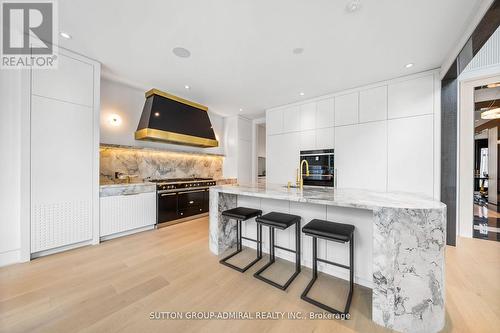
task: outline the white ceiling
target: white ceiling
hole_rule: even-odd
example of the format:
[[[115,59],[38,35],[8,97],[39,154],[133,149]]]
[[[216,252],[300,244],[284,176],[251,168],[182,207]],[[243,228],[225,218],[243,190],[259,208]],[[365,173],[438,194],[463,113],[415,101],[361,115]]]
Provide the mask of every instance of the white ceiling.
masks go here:
[[[465,30],[482,0],[361,0],[361,9],[353,13],[345,11],[347,0],[176,0],[155,0],[143,1],[121,0],[66,0],[58,2],[60,29],[72,35],[71,40],[59,39],[62,46],[101,61],[105,73],[143,87],[155,87],[209,106],[212,111],[223,115],[260,113],[267,108],[429,69],[440,67]],[[177,46],[188,48],[191,53],[191,58],[179,58],[173,55],[172,49]],[[293,55],[292,48],[304,48],[302,55]],[[406,69],[405,63],[415,63],[414,68]],[[191,86],[189,92],[183,88],[186,84]],[[298,92],[306,93],[302,98]]]

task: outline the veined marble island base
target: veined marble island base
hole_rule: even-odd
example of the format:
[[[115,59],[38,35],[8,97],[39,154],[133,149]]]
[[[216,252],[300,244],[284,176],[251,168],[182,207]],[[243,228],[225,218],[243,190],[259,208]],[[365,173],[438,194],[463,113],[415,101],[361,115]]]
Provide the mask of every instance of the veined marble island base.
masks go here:
[[[219,255],[236,244],[236,226],[234,221],[222,217],[221,211],[239,206],[262,209],[264,214],[273,210],[302,216],[301,227],[314,218],[356,225],[354,257],[356,283],[372,288],[372,320],[382,326],[402,332],[438,332],[444,327],[445,317],[444,258],[445,240],[446,206],[441,202],[416,195],[404,193],[387,193],[348,189],[305,188],[301,191],[276,185],[258,186],[214,186],[210,190],[210,228],[209,247],[214,254]],[[320,241],[318,256],[329,260],[347,263],[347,245],[338,243],[328,244]],[[278,245],[294,249],[295,244],[293,230],[278,231],[276,239]],[[311,268],[311,238],[302,234],[302,264]],[[347,271],[326,265],[319,265],[318,270],[347,280]],[[243,236],[255,238],[256,233],[255,221],[243,222]],[[292,261],[290,253],[276,250],[276,256]],[[268,251],[267,228],[263,230],[264,252]],[[251,242],[244,245],[255,247]]]

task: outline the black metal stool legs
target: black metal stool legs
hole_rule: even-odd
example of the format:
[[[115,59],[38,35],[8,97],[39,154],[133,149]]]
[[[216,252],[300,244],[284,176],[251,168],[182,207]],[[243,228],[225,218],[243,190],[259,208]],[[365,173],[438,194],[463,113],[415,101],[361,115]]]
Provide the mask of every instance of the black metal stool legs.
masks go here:
[[[236,251],[225,257],[219,261],[222,264],[243,273],[262,258],[262,226],[259,224],[257,224],[257,240],[245,237],[242,236],[242,229],[241,220],[237,220],[237,238]],[[256,259],[251,262],[244,267],[243,268],[239,267],[227,262],[231,258],[238,254],[238,253],[242,252],[242,239],[251,241],[256,242],[257,246],[257,255]]]
[[[270,226],[269,227],[269,262],[260,269],[255,273],[254,272],[254,277],[275,287],[282,290],[286,290],[291,283],[300,272],[301,271],[300,256],[300,236],[301,238],[300,229],[300,224],[298,221],[295,225],[296,229],[296,246],[295,251],[293,250],[275,245],[275,228]],[[275,282],[260,275],[263,272],[272,265],[275,261],[275,248],[276,248],[297,254],[296,255],[296,264],[295,262],[296,269],[293,275],[282,285]]]
[[[353,291],[354,267],[354,238],[355,237],[351,236],[349,242],[349,254],[350,252],[349,261],[349,266],[344,265],[317,258],[317,237],[313,236],[312,240],[313,246],[313,261],[312,265],[313,271],[313,275],[311,280],[301,295],[301,299],[306,301],[331,313],[338,314],[347,314],[349,310],[351,303]],[[349,284],[349,291],[344,311],[340,311],[317,301],[307,296],[308,293],[314,284],[317,279],[318,275],[317,270],[317,262],[319,261],[328,264],[333,265],[347,269],[349,269],[349,275],[350,279]]]

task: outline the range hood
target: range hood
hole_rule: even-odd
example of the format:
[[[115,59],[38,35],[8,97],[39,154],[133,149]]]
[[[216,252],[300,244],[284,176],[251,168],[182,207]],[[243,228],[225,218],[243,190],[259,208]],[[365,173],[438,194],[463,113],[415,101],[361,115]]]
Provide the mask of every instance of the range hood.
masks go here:
[[[135,140],[156,141],[200,147],[217,147],[219,144],[215,136],[207,111],[207,107],[161,91],[156,89],[151,89],[145,93],[146,100],[140,120],[135,135]]]

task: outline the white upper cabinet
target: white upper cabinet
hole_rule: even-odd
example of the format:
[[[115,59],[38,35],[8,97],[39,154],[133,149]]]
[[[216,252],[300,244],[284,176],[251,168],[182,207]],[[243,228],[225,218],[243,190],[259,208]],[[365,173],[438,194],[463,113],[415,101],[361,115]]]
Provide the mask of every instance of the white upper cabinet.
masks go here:
[[[334,101],[333,97],[328,99],[322,100],[317,102],[316,123],[316,128],[325,128],[334,126]]]
[[[94,84],[93,71],[93,65],[81,60],[70,57],[60,53],[59,58],[58,68],[53,70],[37,69],[33,69],[32,92],[34,95],[43,96],[67,102],[88,106],[93,106],[93,100],[94,96],[93,91]]]
[[[434,96],[434,79],[432,74],[425,76],[400,82],[389,84],[388,89],[388,119],[428,114],[433,114]]]
[[[316,104],[317,103],[314,102],[310,103],[304,104],[300,106],[300,130],[312,130],[316,128]]]
[[[380,121],[335,128],[335,164],[337,171],[337,180],[339,188],[354,188],[385,191],[387,187],[387,121]]]
[[[358,101],[359,93],[354,93],[343,95],[335,97],[335,126],[348,125],[358,123]]]
[[[283,131],[284,133],[288,132],[292,132],[299,131],[300,129],[300,107],[298,106],[294,106],[289,108],[283,109]]]
[[[306,130],[308,131],[304,131],[300,132],[299,139],[299,146],[300,150],[309,150],[316,149],[316,130]]]
[[[374,121],[383,120],[387,119],[387,86],[383,86],[375,88],[361,91],[359,98],[359,123]]]
[[[316,132],[316,149],[333,149],[335,145],[334,144],[334,134],[335,130],[334,126],[329,128],[325,128],[317,129]]]
[[[390,120],[388,123],[388,191],[400,191],[418,193],[433,197],[433,167],[434,163],[433,156],[433,115],[427,115],[423,116]]]
[[[266,124],[267,134],[270,135],[278,134],[282,133],[283,129],[283,112],[282,108],[277,110],[268,110],[266,113]]]

